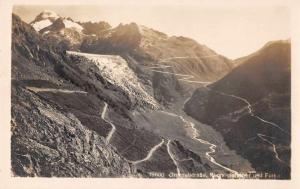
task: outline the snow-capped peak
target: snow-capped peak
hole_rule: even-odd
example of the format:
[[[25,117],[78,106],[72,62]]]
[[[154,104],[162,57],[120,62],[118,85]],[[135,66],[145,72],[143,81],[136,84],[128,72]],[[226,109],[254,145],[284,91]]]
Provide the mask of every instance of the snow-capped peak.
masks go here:
[[[46,10],[42,12],[37,16],[37,18],[42,19],[47,19],[51,18],[49,19],[55,19],[55,21],[58,17],[59,19],[59,15],[53,11],[47,10]]]
[[[47,27],[53,24],[51,20],[47,19],[43,20],[42,20],[35,22],[34,22],[31,24],[33,28],[37,31],[43,30],[42,29]]]
[[[83,27],[79,24],[75,22],[70,19],[61,17],[56,13],[47,9],[39,14],[31,24],[34,28],[38,32],[56,23],[56,22],[60,22],[64,25],[61,26],[65,28],[70,28],[74,29],[79,32],[83,31]],[[59,28],[59,30],[61,29],[63,28]],[[43,32],[45,32],[44,30]]]
[[[38,15],[36,17],[34,20],[31,24],[37,32],[53,24],[53,22],[59,18],[61,17],[56,13],[54,12],[49,10],[45,10]]]

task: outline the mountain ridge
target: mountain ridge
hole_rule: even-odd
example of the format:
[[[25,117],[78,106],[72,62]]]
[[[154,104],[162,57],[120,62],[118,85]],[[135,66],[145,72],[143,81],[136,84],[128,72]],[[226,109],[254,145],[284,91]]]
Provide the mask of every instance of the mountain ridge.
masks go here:
[[[51,18],[53,20],[51,25],[49,25],[36,31],[46,34],[49,40],[60,43],[66,49],[77,50],[84,52],[103,54],[126,53],[138,61],[150,60],[155,61],[154,64],[159,64],[160,61],[165,61],[162,63],[172,66],[173,68],[172,72],[178,73],[182,70],[182,74],[188,74],[193,75],[196,79],[213,81],[221,77],[233,68],[233,64],[232,61],[224,56],[218,54],[214,51],[206,46],[200,44],[194,40],[186,37],[169,36],[154,29],[134,23],[124,24],[120,24],[113,28],[107,22],[74,22],[69,18],[64,18],[53,12],[48,12],[46,11],[39,14],[34,20],[39,21]],[[76,24],[83,28],[81,31],[66,27],[62,22],[68,19],[72,21],[74,26]],[[99,31],[92,29],[93,28],[99,28]],[[175,57],[185,57],[185,59],[182,58],[178,59]],[[186,64],[186,69],[181,65]],[[30,24],[33,25],[34,21]],[[169,59],[168,61],[164,59]]]
[[[290,110],[291,106],[291,102],[290,98],[291,92],[291,49],[289,41],[277,41],[267,43],[264,47],[243,61],[246,61],[238,66],[226,76],[214,83],[206,87],[197,89],[189,101],[185,104],[185,111],[191,116],[200,121],[210,125],[221,132],[226,142],[230,148],[235,150],[244,157],[248,159],[257,171],[276,173],[284,178],[290,178],[290,150],[291,114]],[[270,144],[274,148],[269,148]],[[261,154],[259,156],[254,154]]]

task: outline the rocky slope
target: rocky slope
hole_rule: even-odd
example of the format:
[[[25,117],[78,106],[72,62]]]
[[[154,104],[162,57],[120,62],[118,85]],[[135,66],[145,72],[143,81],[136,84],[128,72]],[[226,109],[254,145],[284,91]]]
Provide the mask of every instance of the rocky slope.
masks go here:
[[[103,107],[103,102],[93,95],[87,95],[84,93],[65,93],[63,89],[75,90],[79,90],[77,87],[60,77],[55,71],[54,67],[58,65],[64,65],[68,61],[59,48],[52,46],[44,39],[34,31],[32,27],[21,21],[19,17],[13,15],[12,52],[12,114],[11,127],[12,135],[11,139],[12,151],[12,170],[14,175],[23,176],[87,176],[108,176],[131,175],[136,174],[134,170],[124,157],[120,156],[114,147],[105,144],[105,132],[109,129],[109,124],[97,117],[87,120],[87,113],[98,115],[100,107]],[[58,97],[60,96],[69,100],[66,104],[80,99],[81,105],[85,104],[88,105],[84,112],[68,111],[64,111],[64,104],[59,104],[51,103],[52,98],[62,99]],[[44,92],[37,90],[42,87],[49,89]],[[94,125],[89,124],[93,119]]]
[[[98,38],[86,40],[82,45],[81,50],[83,51],[103,54],[104,53],[126,53],[130,55],[142,64],[150,65],[172,65],[171,71],[177,73],[194,75],[194,80],[200,79],[205,80],[213,80],[222,76],[232,69],[232,62],[223,56],[218,54],[204,45],[202,45],[189,38],[183,37],[168,36],[161,32],[133,23],[130,24],[120,25],[108,31],[107,35],[104,35]]]
[[[210,149],[208,144],[200,144],[189,132],[194,131],[192,122],[186,121],[187,117],[183,117],[170,112],[157,100],[158,92],[152,87],[161,83],[167,86],[169,82],[173,82],[174,89],[179,82],[175,76],[165,77],[142,69],[132,54],[106,55],[95,55],[76,52],[66,52],[64,47],[49,40],[42,32],[38,32],[31,26],[25,23],[17,16],[13,14],[12,33],[12,48],[11,133],[11,160],[13,176],[71,177],[161,177],[153,173],[157,172],[164,173],[164,177],[174,177],[187,173],[205,173],[209,179],[211,170],[217,173],[228,173],[228,171],[207,158],[206,154]],[[233,169],[242,167],[227,160],[233,158],[238,162],[242,162],[246,170],[250,170],[248,163],[232,152],[225,146],[223,150],[227,151],[230,156],[226,158],[219,150],[215,151],[217,161]],[[209,133],[205,137],[218,143],[222,143],[222,139],[211,129],[201,131]],[[143,117],[153,126],[148,128],[139,122],[141,115],[148,115]],[[116,41],[122,41],[123,34],[131,35],[129,30],[122,34],[114,36]],[[153,84],[151,79],[147,80],[148,77],[159,77],[163,80]],[[157,132],[155,125],[161,125],[162,132]],[[203,127],[198,122],[195,127]],[[131,46],[136,42],[133,38]],[[179,128],[176,132],[173,127]],[[120,49],[125,48],[121,44]]]
[[[230,60],[216,53],[207,47],[198,43],[191,39],[183,37],[168,36],[164,33],[132,23],[130,24],[121,24],[115,28],[108,30],[100,36],[92,37],[84,40],[81,46],[80,50],[84,52],[100,54],[116,54],[120,55],[126,60],[137,75],[151,91],[156,99],[163,104],[167,106],[171,104],[183,95],[187,93],[191,87],[201,85],[201,82],[209,82],[214,81],[223,76],[231,70],[233,66]]]
[[[160,108],[160,106],[157,101],[153,98],[151,94],[149,94],[144,86],[140,82],[133,71],[129,68],[128,64],[124,59],[119,56],[109,55],[101,55],[81,53],[72,51],[66,52],[73,58],[73,62],[77,62],[79,63],[77,67],[79,69],[84,73],[90,73],[92,68],[90,65],[96,65],[96,71],[102,74],[103,79],[113,87],[116,88],[123,93],[129,98],[130,106],[133,110],[135,106],[136,107],[143,109],[147,108],[156,110]],[[85,63],[90,62],[89,64]]]
[[[168,36],[163,33],[150,28],[133,23],[127,24],[121,24],[113,28],[106,22],[76,22],[69,18],[62,17],[51,11],[43,11],[30,24],[52,44],[55,44],[64,50],[71,50],[97,54],[112,54],[122,56],[128,63],[130,68],[136,73],[150,93],[154,94],[155,99],[165,106],[169,106],[175,101],[194,90],[195,85],[198,86],[204,83],[215,81],[223,76],[231,70],[234,66],[232,61],[221,55],[189,38],[184,37]]]
[[[290,100],[291,90],[290,85],[291,72],[290,45],[290,41],[275,41],[267,44],[259,51],[244,59],[244,62],[223,78],[208,87],[199,88],[185,105],[185,111],[190,115],[200,121],[209,124],[222,133],[226,142],[231,149],[235,150],[244,157],[248,159],[257,172],[262,172],[275,173],[281,178],[290,178],[290,152],[291,110]]]

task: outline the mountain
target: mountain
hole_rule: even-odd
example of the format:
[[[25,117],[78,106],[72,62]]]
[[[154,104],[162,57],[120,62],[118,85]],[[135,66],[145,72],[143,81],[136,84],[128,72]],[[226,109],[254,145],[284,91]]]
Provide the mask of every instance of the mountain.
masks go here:
[[[232,61],[217,53],[205,46],[200,44],[193,40],[185,37],[170,37],[163,33],[134,23],[128,24],[121,24],[116,27],[105,31],[102,35],[86,38],[82,43],[80,49],[83,52],[99,54],[117,54],[122,56],[137,75],[142,81],[144,85],[148,87],[159,102],[166,106],[170,106],[172,102],[176,101],[192,91],[195,86],[214,81],[220,78],[230,71],[233,67]]]
[[[168,83],[179,83],[176,77],[157,75],[151,71],[143,70],[138,71],[141,65],[131,54],[94,54],[75,51],[68,51],[58,43],[49,40],[47,36],[41,32],[37,32],[31,25],[25,23],[18,16],[12,15],[12,42],[11,123],[11,164],[13,176],[64,177],[154,177],[172,178],[182,176],[191,177],[200,173],[204,174],[203,178],[211,178],[210,172],[224,174],[224,178],[230,178],[226,173],[233,173],[234,178],[239,176],[235,170],[247,171],[252,169],[249,162],[228,149],[220,135],[212,129],[186,116],[180,109],[169,109],[157,99],[159,88],[170,92],[173,86],[168,89]],[[123,43],[123,36],[128,34],[131,39],[131,43],[126,42],[126,46],[118,45],[123,51],[125,47],[133,47],[137,42],[131,32],[136,33],[135,29],[129,28],[123,33],[119,31],[122,26],[114,36],[114,44]],[[201,140],[196,139],[197,129],[204,133]],[[184,97],[177,101],[172,101],[173,105],[177,103],[183,103]],[[147,81],[147,76],[154,77]],[[61,19],[57,18],[52,25]],[[49,34],[52,26],[48,26]],[[54,25],[52,29],[60,28]],[[222,145],[222,151],[217,147]],[[158,172],[164,175],[152,174]],[[102,35],[111,35],[109,32]]]
[[[54,12],[52,11],[46,10],[37,15],[36,17],[30,24],[33,26],[36,31],[39,31],[53,24],[60,16]]]
[[[43,35],[48,40],[52,42],[49,42],[53,44],[55,43],[60,46],[66,50],[69,49],[78,49],[80,45],[85,38],[99,34],[103,30],[105,30],[111,27],[108,23],[104,22],[93,23],[91,22],[76,22],[70,18],[62,17],[55,12],[46,10],[42,12],[38,15],[36,17],[30,24],[35,30]]]
[[[223,56],[218,54],[204,45],[202,45],[189,38],[183,37],[176,37],[174,36],[170,37],[163,33],[144,26],[138,25],[134,23],[129,24],[121,24],[115,28],[109,30],[107,34],[100,37],[84,41],[80,49],[85,52],[98,53],[119,53],[128,54],[141,63],[145,65],[151,64],[156,65],[168,65],[173,66],[171,70],[175,73],[190,74],[196,77],[191,79],[195,81],[198,79],[206,81],[212,81],[222,76],[232,69],[233,66],[230,60]]]
[[[267,47],[271,44],[275,42],[276,41],[271,41],[267,43],[266,43],[263,47],[255,52],[252,53],[246,56],[238,58],[234,60],[233,59],[233,63],[236,67],[237,66],[245,62],[252,57],[256,55],[263,49]],[[290,39],[286,40],[281,40],[281,42],[290,42]]]
[[[70,177],[136,177],[173,178],[177,177],[200,178],[256,178],[291,179],[291,47],[290,40],[271,41],[254,53],[236,60],[230,60],[190,38],[179,36],[169,36],[159,31],[135,23],[123,24],[113,27],[106,22],[77,22],[69,18],[64,18],[51,11],[44,11],[36,17],[32,23],[27,24],[13,14],[12,33],[11,132],[11,159],[13,176]]]
[[[70,28],[80,32],[83,30],[83,27],[79,24],[75,22],[70,18],[65,18],[61,17],[56,13],[52,11],[47,11],[49,10],[41,12],[38,16],[37,14],[36,18],[30,23],[32,25],[35,30],[41,33],[46,33],[52,31],[60,31],[66,28]]]
[[[54,176],[70,177],[71,176],[112,176],[121,174],[128,175],[135,174],[126,160],[118,154],[114,148],[106,145],[103,137],[104,132],[109,128],[109,124],[93,115],[98,115],[98,109],[103,107],[103,103],[94,95],[85,95],[81,93],[52,93],[51,90],[81,90],[73,84],[63,79],[56,72],[55,67],[65,65],[69,61],[60,48],[50,43],[35,31],[32,27],[25,23],[17,16],[13,14],[12,35],[12,91],[11,95],[12,99],[12,130],[11,142],[12,150],[11,154],[12,162],[12,171],[15,176],[41,176],[45,177]],[[65,104],[56,105],[53,100],[66,98]],[[49,92],[39,92],[35,89],[41,86],[50,89]],[[67,110],[67,103],[73,104],[80,99],[80,103],[76,107],[69,105]],[[87,107],[79,107],[81,103]],[[77,109],[77,117],[73,116]],[[88,114],[91,120],[86,119]],[[107,166],[113,161],[113,165]],[[73,113],[70,111],[73,107]]]
[[[50,42],[48,43],[55,44],[64,50],[73,50],[88,53],[121,55],[128,63],[130,68],[136,73],[138,77],[148,90],[148,92],[154,94],[154,98],[165,106],[170,106],[172,103],[186,94],[190,94],[196,86],[206,83],[215,81],[223,76],[231,70],[234,66],[232,61],[208,48],[189,38],[183,37],[169,36],[161,32],[155,30],[135,23],[125,24],[120,24],[116,27],[111,27],[108,23],[103,21],[95,22],[76,22],[69,18],[62,17],[51,11],[43,11],[30,24]]]
[[[266,172],[276,174],[281,178],[290,178],[290,173],[291,111],[291,52],[290,41],[273,41],[265,45],[262,49],[243,59],[243,62],[224,77],[211,85],[197,89],[191,98],[185,105],[185,110],[188,114],[201,122],[209,124],[219,131],[223,136],[228,146],[244,157],[249,160],[257,172]]]

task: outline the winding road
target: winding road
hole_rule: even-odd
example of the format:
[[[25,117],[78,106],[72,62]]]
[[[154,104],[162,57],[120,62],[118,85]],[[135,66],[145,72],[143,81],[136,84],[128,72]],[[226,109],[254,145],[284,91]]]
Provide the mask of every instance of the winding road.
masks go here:
[[[161,59],[159,60],[158,63],[167,62],[171,61],[169,60],[180,59],[199,59],[201,60],[203,58],[218,57],[220,57],[220,55],[212,55],[208,56],[193,56],[195,57],[189,56],[180,56],[182,57],[178,56],[176,57],[172,57]]]
[[[146,157],[140,160],[135,161],[127,160],[128,161],[134,164],[138,164],[148,160],[150,159],[155,151],[164,144],[165,140],[163,138],[160,143],[156,145],[152,148],[151,149],[148,153]]]
[[[105,116],[107,111],[108,105],[105,101],[104,103],[104,107],[101,113],[101,118],[111,125],[112,129],[111,129],[106,138],[106,144],[110,144],[109,143],[113,135],[116,130],[116,128],[114,124],[105,118]]]
[[[161,73],[166,74],[178,76],[183,77],[177,80],[182,81],[183,81],[191,83],[207,84],[208,84],[212,83],[208,81],[199,81],[189,80],[194,78],[194,76],[190,75],[182,74],[178,74],[170,72],[156,70],[154,69],[168,68],[169,66],[162,65],[162,67],[159,66],[155,67],[146,67],[146,69],[148,69],[152,71],[153,72]]]
[[[215,159],[211,154],[214,154],[216,151],[217,146],[205,140],[198,138],[199,136],[199,131],[195,128],[195,124],[192,122],[188,121],[183,118],[183,116],[177,115],[173,113],[169,112],[161,111],[162,112],[175,117],[179,117],[183,122],[193,130],[192,139],[196,140],[201,143],[209,146],[210,151],[205,152],[206,158],[212,163],[218,166],[234,175],[241,176],[238,172],[218,163]],[[169,153],[173,160],[173,161],[178,168],[177,164],[176,159],[172,156],[171,155],[170,151]]]
[[[270,126],[274,127],[278,129],[282,132],[289,135],[291,134],[280,127],[280,126],[275,123],[266,120],[254,114],[252,106],[248,100],[244,98],[231,94],[229,94],[211,89],[207,85],[213,82],[208,81],[197,81],[193,80],[195,77],[192,75],[181,74],[158,70],[159,69],[167,68],[171,68],[173,66],[165,65],[159,65],[150,67],[145,66],[144,68],[150,70],[154,72],[173,75],[181,77],[178,80],[186,82],[193,83],[205,84],[204,87],[221,95],[230,97],[242,101],[246,104],[248,111],[249,115],[265,123]],[[238,172],[227,167],[217,162],[213,155],[216,151],[217,146],[214,144],[200,138],[198,137],[200,136],[199,132],[195,127],[195,123],[185,120],[182,116],[169,112],[161,111],[167,114],[178,117],[187,125],[193,130],[191,138],[201,143],[209,146],[209,151],[205,152],[206,158],[213,164],[239,177],[243,177]],[[87,94],[87,92],[78,90],[57,89],[49,88],[25,87],[29,90],[37,93],[40,92],[57,92],[70,94],[72,93]],[[112,137],[116,130],[115,125],[110,121],[105,118],[108,108],[108,104],[104,101],[104,107],[100,114],[102,119],[111,125],[111,129],[108,134],[106,138],[106,144],[109,144]],[[127,160],[135,165],[144,162],[150,159],[157,150],[166,142],[162,138],[161,142],[151,148],[146,157],[140,160],[134,161]],[[256,135],[262,140],[272,146],[275,158],[279,161],[285,163],[284,161],[280,159],[278,153],[276,149],[276,145],[266,138],[272,138],[272,137],[259,133]],[[172,141],[168,140],[166,145],[168,153],[176,167],[177,173],[180,178],[181,173],[178,164],[177,160],[172,152],[170,148],[171,142]],[[161,59],[158,63],[168,62],[175,59],[185,59],[189,58],[194,59],[199,59],[204,57],[170,57],[172,58]],[[190,99],[188,98],[184,103],[185,103]],[[208,57],[215,57],[213,56],[205,56]],[[214,56],[219,56],[218,54]]]
[[[193,130],[194,130],[192,138],[199,141],[200,143],[209,145],[210,147],[209,146],[210,151],[206,152],[206,156],[209,161],[218,166],[226,170],[232,174],[239,178],[243,178],[244,176],[238,172],[223,165],[217,162],[213,156],[210,154],[214,154],[216,151],[217,146],[216,145],[209,142],[205,140],[198,138],[199,134],[198,130],[195,128],[195,124],[191,122],[189,123],[192,125],[190,125]]]
[[[149,70],[153,72],[161,73],[166,74],[182,77],[177,80],[191,83],[208,84],[212,83],[209,81],[202,81],[190,80],[196,78],[192,75],[188,75],[184,74],[175,73],[164,71],[156,70],[159,69],[168,68],[172,68],[172,66],[168,65],[158,65],[154,66],[144,66],[144,68]],[[213,55],[211,56],[193,57],[175,57],[165,58],[158,61],[158,63],[162,63],[171,62],[171,60],[178,59],[199,59],[203,58],[216,57],[220,55]]]
[[[250,116],[254,117],[259,120],[267,124],[268,125],[272,126],[278,129],[282,132],[288,135],[290,135],[291,134],[280,127],[280,126],[275,123],[268,121],[254,114],[253,111],[252,106],[249,101],[244,98],[234,95],[210,89],[209,87],[205,86],[207,89],[218,93],[222,95],[227,96],[243,101],[247,106],[248,112]],[[262,140],[272,146],[275,158],[279,161],[283,163],[285,163],[284,161],[280,159],[276,149],[276,145],[271,142],[264,137],[272,138],[272,137],[259,133],[256,135]]]
[[[84,91],[72,90],[62,89],[46,88],[28,87],[25,88],[36,93],[41,92],[46,92],[63,93],[71,94],[74,93],[86,94],[88,93]],[[116,128],[114,124],[105,118],[106,113],[107,111],[108,105],[105,101],[104,103],[104,107],[101,113],[101,118],[107,122],[112,126],[112,128],[108,134],[106,138],[106,144],[110,144],[109,143],[113,135],[116,130]]]
[[[271,145],[273,147],[273,151],[275,155],[275,158],[279,161],[283,163],[286,163],[284,161],[280,159],[276,149],[276,145],[272,143],[272,142],[265,138],[265,137],[269,137],[269,136],[259,133],[257,134],[259,138]],[[271,136],[270,138],[272,138]]]
[[[190,80],[194,78],[194,76],[190,75],[175,73],[164,71],[157,70],[157,69],[170,68],[173,66],[165,65],[157,65],[159,66],[147,67],[145,65],[145,68],[155,72],[174,75],[182,77],[183,78],[177,79],[186,82],[206,84],[204,86],[204,87],[221,95],[222,95],[234,98],[244,102],[246,104],[248,111],[249,115],[265,123],[278,129],[282,132],[289,135],[291,134],[280,127],[280,126],[273,122],[268,121],[254,114],[252,106],[248,100],[244,98],[232,94],[228,94],[220,91],[213,90],[207,86],[209,84],[213,82],[203,81],[198,81]],[[218,166],[234,174],[238,174],[238,172],[230,169],[224,166],[217,162],[216,161],[211,155],[211,154],[215,153],[216,145],[204,140],[198,138],[199,134],[197,129],[195,129],[194,125],[195,124],[190,122],[190,124],[193,130],[194,130],[193,139],[197,140],[201,143],[209,145],[210,151],[206,152],[206,156],[209,160],[209,161]],[[271,145],[272,145],[275,157],[278,161],[283,162],[279,157],[276,149],[276,145],[271,142],[264,137],[271,137],[258,133],[257,136],[264,141]],[[205,58],[203,57],[172,57],[170,58],[163,59],[158,62],[158,63],[169,62],[174,59],[185,59],[189,58],[194,59]],[[190,97],[185,100],[184,105],[190,98]],[[181,118],[180,119],[184,120],[182,116],[181,116],[175,115]],[[210,57],[212,56],[208,56],[206,57]]]
[[[59,89],[49,88],[45,88],[31,87],[27,87],[25,88],[36,93],[41,92],[50,92],[59,93],[57,92],[61,93],[65,93],[69,94],[74,93],[87,94],[87,92],[83,91],[75,90]]]
[[[209,90],[215,92],[224,96],[226,96],[234,98],[244,102],[247,106],[249,115],[256,118],[263,122],[268,124],[274,127],[275,127],[280,130],[286,134],[290,135],[291,134],[280,127],[280,126],[272,122],[266,120],[258,116],[253,113],[253,109],[252,106],[249,101],[244,98],[231,94],[229,94],[222,92],[214,90],[213,90],[210,88],[206,86],[205,87]]]
[[[171,151],[170,146],[170,142],[172,141],[168,140],[167,145],[167,149],[168,153],[171,158],[173,162],[176,167],[177,172],[177,176],[180,177],[181,175],[179,167],[175,157],[174,156]]]

